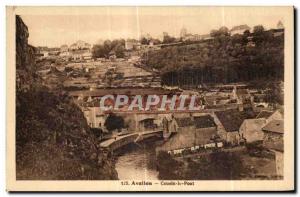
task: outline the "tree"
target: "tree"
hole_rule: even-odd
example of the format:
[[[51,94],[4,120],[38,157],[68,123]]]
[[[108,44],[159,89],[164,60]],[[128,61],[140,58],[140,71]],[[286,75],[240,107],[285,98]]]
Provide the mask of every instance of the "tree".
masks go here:
[[[157,165],[159,173],[159,178],[163,180],[169,180],[176,179],[180,179],[180,178],[176,172],[180,166],[180,163],[172,158],[169,154],[164,151],[160,151],[158,154],[157,159]]]
[[[266,96],[267,102],[268,102],[272,105],[274,105],[278,104],[283,105],[284,101],[283,95],[284,95],[280,87],[280,84],[278,83],[268,83],[267,87]]]
[[[124,119],[120,116],[114,115],[116,114],[111,113],[107,118],[104,124],[104,126],[110,131],[112,131],[116,129],[120,130],[118,129],[124,128]]]
[[[215,152],[203,158],[198,162],[189,161],[188,168],[185,179],[202,180],[231,180],[240,179],[241,175],[246,172],[246,170],[242,163],[241,157],[234,153],[220,152]]]
[[[256,25],[258,26],[254,26],[253,31],[253,40],[257,46],[258,45],[259,45],[267,39],[268,39],[269,35],[266,31],[265,33],[265,30],[263,26],[261,25]]]
[[[232,36],[225,36],[227,31],[225,27],[220,30],[212,30],[211,35],[216,37],[210,41],[202,42],[198,44],[173,46],[163,48],[158,51],[150,51],[144,54],[142,62],[152,68],[159,70],[162,78],[162,83],[168,85],[177,85],[179,86],[188,85],[192,86],[204,83],[243,82],[247,82],[257,80],[283,80],[284,68],[284,37],[280,36],[274,37],[271,31],[264,31],[255,35],[251,34],[247,31],[242,35],[237,34]],[[251,41],[255,42],[254,46],[247,45]],[[257,29],[261,32],[262,27]]]
[[[254,26],[253,31],[254,34],[260,34],[264,32],[264,27],[261,25],[256,25],[258,26]]]
[[[245,30],[243,34],[245,37],[251,36],[249,35],[251,34],[249,30]]]
[[[218,30],[213,29],[212,31],[211,29],[210,36],[212,37],[216,37],[218,34]]]
[[[144,37],[142,37],[141,40],[141,44],[144,45],[148,45],[150,41],[151,40],[149,40]]]
[[[166,33],[164,33],[163,40],[164,45],[165,44],[174,42],[176,39],[175,38],[170,36]]]
[[[121,45],[117,45],[114,50],[115,50],[116,57],[119,58],[124,58],[124,55],[125,47]]]
[[[220,35],[227,36],[229,36],[229,29],[225,26],[221,26],[223,27],[220,27],[219,31]]]
[[[227,27],[223,26],[218,29],[220,30],[212,30],[210,33],[211,37],[216,37],[225,36],[229,36],[229,29]]]
[[[109,40],[105,40],[103,44],[97,44],[93,46],[92,53],[93,58],[109,58],[109,54],[113,51],[115,52],[117,57],[119,58],[123,58],[124,56],[125,44],[125,40],[123,39],[118,39],[111,41]]]
[[[152,39],[152,41],[154,45],[161,44],[161,41],[158,39]]]
[[[103,45],[94,45],[92,49],[92,54],[93,58],[105,58],[106,56],[105,51]]]

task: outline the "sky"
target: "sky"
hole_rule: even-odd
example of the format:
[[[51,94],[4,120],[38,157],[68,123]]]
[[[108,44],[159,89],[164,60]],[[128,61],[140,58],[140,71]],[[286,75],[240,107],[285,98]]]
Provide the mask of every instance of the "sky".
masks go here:
[[[162,33],[167,32],[173,36],[179,36],[180,31],[183,27],[187,29],[188,33],[197,34],[207,34],[213,29],[217,29],[222,26],[230,28],[237,25],[246,24],[251,27],[262,24],[266,29],[275,28],[278,21],[284,22],[287,8],[273,7],[99,7],[87,8],[83,7],[79,8],[63,8],[44,7],[40,8],[28,9],[20,14],[29,30],[29,43],[35,46],[39,46],[58,47],[64,44],[70,45],[78,40],[82,40],[91,44],[94,44],[107,39],[130,38],[134,38],[138,39],[142,35],[150,34],[154,38],[162,38]]]

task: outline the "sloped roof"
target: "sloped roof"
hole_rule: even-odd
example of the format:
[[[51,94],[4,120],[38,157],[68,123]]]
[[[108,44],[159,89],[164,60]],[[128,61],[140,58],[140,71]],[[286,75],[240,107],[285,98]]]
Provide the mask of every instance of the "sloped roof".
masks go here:
[[[272,111],[268,111],[264,110],[262,111],[258,114],[256,118],[266,118],[266,119],[270,117],[274,112]]]
[[[256,131],[261,130],[261,129],[264,125],[266,121],[265,119],[245,119],[243,123],[242,124],[246,126],[247,130],[252,131]]]
[[[194,117],[194,120],[196,128],[201,128],[216,127],[216,125],[213,118],[209,115],[205,115],[205,116]]]
[[[205,115],[203,116],[199,116],[192,118],[191,117],[175,118],[176,121],[179,127],[183,127],[194,126],[197,128],[201,128],[216,127],[216,125],[213,118],[209,115]]]
[[[263,131],[267,131],[277,133],[283,134],[284,132],[284,124],[283,120],[272,120],[272,121],[267,124],[267,125],[262,128]]]
[[[215,112],[216,115],[219,120],[227,132],[232,132],[239,131],[239,129],[245,119],[255,118],[255,114],[251,111],[243,111],[241,112],[236,109],[230,109],[232,110],[219,111]]]
[[[229,31],[243,30],[243,29],[248,30],[252,29],[247,25],[246,24],[244,25],[235,26]]]
[[[188,118],[175,118],[176,121],[179,127],[183,127],[192,126],[194,123],[190,117],[186,117]]]

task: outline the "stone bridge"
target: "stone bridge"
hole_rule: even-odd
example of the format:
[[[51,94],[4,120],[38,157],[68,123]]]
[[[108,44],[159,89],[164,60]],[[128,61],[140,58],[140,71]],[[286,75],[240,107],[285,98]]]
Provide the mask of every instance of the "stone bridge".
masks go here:
[[[159,137],[163,135],[163,131],[162,129],[159,129],[155,130],[139,132],[135,132],[128,134],[117,136],[113,138],[111,138],[100,143],[100,147],[106,149],[110,151],[113,151],[123,146],[127,145],[131,143],[136,143],[145,139],[155,136],[159,136]]]

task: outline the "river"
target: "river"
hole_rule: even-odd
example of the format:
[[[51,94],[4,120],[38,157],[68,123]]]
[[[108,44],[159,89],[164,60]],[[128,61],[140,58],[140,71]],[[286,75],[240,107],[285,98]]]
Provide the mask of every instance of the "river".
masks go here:
[[[155,145],[147,144],[144,143],[140,145],[131,144],[123,148],[122,153],[120,153],[116,162],[116,169],[118,173],[118,178],[121,180],[158,180],[158,171],[156,171]]]

